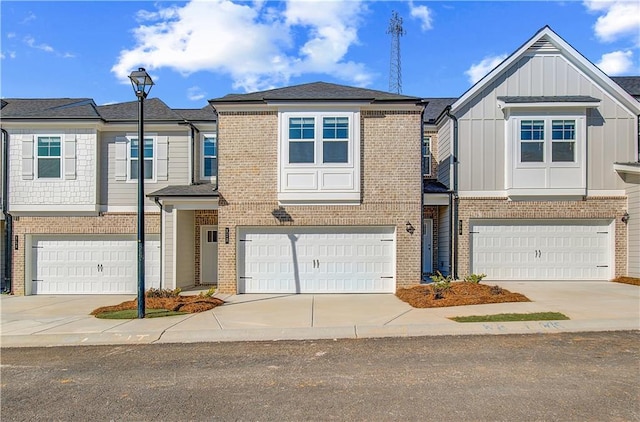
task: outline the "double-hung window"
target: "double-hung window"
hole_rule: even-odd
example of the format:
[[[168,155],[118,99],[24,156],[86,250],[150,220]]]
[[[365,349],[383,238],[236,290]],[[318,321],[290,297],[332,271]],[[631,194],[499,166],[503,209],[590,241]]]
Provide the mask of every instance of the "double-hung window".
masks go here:
[[[552,162],[575,162],[576,148],[576,124],[575,120],[552,120]]]
[[[326,204],[337,203],[360,203],[360,177],[360,113],[356,110],[334,110],[319,108],[314,110],[304,111],[292,110],[282,111],[279,116],[280,139],[279,156],[279,183],[278,198],[282,203],[301,204],[322,203]]]
[[[423,168],[423,176],[430,176],[431,174],[432,157],[431,152],[431,136],[424,136],[422,146]]]
[[[558,119],[548,118],[546,119],[526,119],[520,120],[519,131],[519,148],[520,162],[524,164],[533,164],[538,163],[544,165],[558,163],[576,163],[576,120],[572,119]]]
[[[202,178],[209,179],[217,176],[217,139],[215,134],[205,134],[202,139],[202,145],[201,154],[202,152],[201,168]]]
[[[36,149],[37,151],[37,177],[40,179],[58,179],[62,177],[61,169],[62,165],[61,144],[61,137],[57,136],[38,136]]]
[[[138,167],[141,156],[144,161],[144,180],[154,180],[155,151],[153,138],[145,138],[142,149],[142,154],[138,139],[139,138],[130,138],[128,159],[129,161],[129,180],[138,180],[139,169]]]

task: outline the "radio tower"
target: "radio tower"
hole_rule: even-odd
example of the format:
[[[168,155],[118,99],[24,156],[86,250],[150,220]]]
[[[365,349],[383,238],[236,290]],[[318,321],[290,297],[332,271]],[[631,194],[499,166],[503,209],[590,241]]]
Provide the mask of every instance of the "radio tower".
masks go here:
[[[392,15],[387,32],[386,33],[391,35],[392,39],[391,44],[390,67],[389,82],[389,91],[400,94],[402,90],[401,60],[400,47],[400,36],[402,36],[406,33],[402,25],[403,20],[396,11],[392,11]]]

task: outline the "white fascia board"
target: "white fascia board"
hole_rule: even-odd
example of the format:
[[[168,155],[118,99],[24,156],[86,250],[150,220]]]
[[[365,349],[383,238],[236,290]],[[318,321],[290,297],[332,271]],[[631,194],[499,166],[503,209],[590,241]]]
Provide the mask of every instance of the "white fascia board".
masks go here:
[[[281,111],[315,109],[333,109],[352,108],[350,109],[359,108],[371,104],[371,101],[285,101],[278,101],[276,102],[268,102],[267,106],[277,107]]]
[[[614,164],[614,170],[619,173],[640,174],[640,166],[638,166],[627,164]]]
[[[624,197],[627,195],[626,194],[625,190],[588,190],[587,193],[587,197]]]
[[[506,103],[501,100],[497,100],[498,108],[506,110],[509,109],[538,109],[542,108],[546,109],[563,108],[576,108],[580,109],[589,108],[595,108],[600,105],[600,101],[571,102],[542,102],[520,103]]]
[[[8,130],[11,136],[11,131],[16,130],[26,131],[33,130],[39,130],[43,129],[48,130],[93,130],[94,132],[100,130],[104,125],[101,121],[93,120],[94,121],[62,120],[22,120],[18,121],[2,120],[2,128]]]
[[[449,205],[450,195],[445,193],[440,193],[436,194],[432,193],[424,193],[423,196],[423,205],[428,206],[438,206]]]
[[[510,198],[519,197],[538,197],[542,199],[539,200],[545,200],[542,198],[564,197],[583,197],[587,195],[586,188],[578,188],[556,189],[542,188],[538,189],[534,188],[529,189],[525,188],[523,189],[511,189],[507,190],[507,193]]]
[[[164,206],[171,206],[175,209],[180,210],[217,210],[219,207],[219,202],[218,198],[213,199],[211,198],[190,198],[187,197],[183,198],[168,198],[164,199],[160,198],[160,203]]]
[[[458,198],[507,198],[507,191],[490,191],[458,191]]]
[[[138,209],[137,206],[112,206],[108,205],[100,207],[100,212],[105,213],[137,213]],[[159,213],[159,207],[154,204],[150,205],[145,205],[144,208],[145,214],[150,213]]]
[[[278,192],[278,200],[280,205],[360,205],[361,203],[360,192],[350,192],[346,193],[342,192],[302,192],[288,193]]]
[[[8,211],[12,214],[25,213],[36,213],[40,215],[43,213],[62,213],[70,215],[78,214],[97,214],[99,211],[99,206],[95,204],[87,205],[71,205],[41,204],[11,204]]]
[[[277,111],[277,106],[269,105],[265,103],[240,103],[236,104],[216,104],[214,107],[217,112],[258,112],[273,111]]]
[[[452,114],[481,92],[525,54],[537,41],[546,36],[564,55],[584,72],[593,80],[597,82],[608,92],[624,104],[630,111],[636,115],[640,114],[640,103],[624,90],[609,77],[557,34],[546,25],[542,30],[538,31],[535,35],[479,81],[460,97],[452,106]]]

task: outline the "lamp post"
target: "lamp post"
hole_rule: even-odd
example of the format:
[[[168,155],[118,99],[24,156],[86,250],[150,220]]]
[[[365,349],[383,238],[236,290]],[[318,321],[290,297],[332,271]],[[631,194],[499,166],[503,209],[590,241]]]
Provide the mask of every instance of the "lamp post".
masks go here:
[[[138,208],[137,231],[138,255],[138,298],[137,315],[139,319],[144,318],[145,314],[145,235],[144,212],[144,138],[144,102],[151,88],[154,84],[151,78],[144,68],[140,68],[136,71],[133,71],[129,76],[135,93],[138,98],[138,146],[137,150],[138,166]]]

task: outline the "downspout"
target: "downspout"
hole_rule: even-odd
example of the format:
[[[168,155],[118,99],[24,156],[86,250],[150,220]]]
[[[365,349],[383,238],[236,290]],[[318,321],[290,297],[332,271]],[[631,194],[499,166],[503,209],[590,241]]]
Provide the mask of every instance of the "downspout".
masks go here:
[[[163,211],[163,207],[159,200],[159,196],[155,196],[154,199],[155,204],[160,208],[160,264],[159,262],[160,268],[160,273],[159,288],[163,290],[164,272],[163,263],[164,251],[163,244],[164,246],[163,237],[163,224],[164,218]]]
[[[421,102],[422,108],[420,115],[420,126],[421,130],[420,145],[420,151],[421,171],[420,178],[421,182],[420,197],[420,219],[419,223],[421,228],[420,233],[421,233],[420,246],[420,272],[421,276],[420,279],[422,283],[425,279],[424,268],[424,228],[424,184],[425,166],[423,153],[424,143],[424,115],[428,102],[424,101]]]
[[[450,228],[453,233],[453,275],[454,279],[458,279],[458,256],[459,234],[458,209],[459,205],[458,188],[458,118],[451,113],[451,106],[447,106],[446,111],[446,115],[453,120],[453,150],[451,160],[452,165],[453,163],[453,182],[452,186],[453,194],[453,205],[452,218],[453,220]]]
[[[219,168],[220,156],[219,158],[220,150],[219,125],[219,116],[217,110],[210,104],[216,117],[216,127],[215,131],[216,135],[216,167],[215,172],[216,176],[215,183],[215,191],[218,191],[219,185]]]
[[[5,245],[3,257],[2,293],[10,293],[12,290],[12,248],[12,217],[8,210],[8,180],[9,170],[8,166],[9,162],[8,158],[9,152],[9,133],[4,129],[0,129],[2,133],[2,155],[2,193],[2,212],[4,216],[5,226]]]

